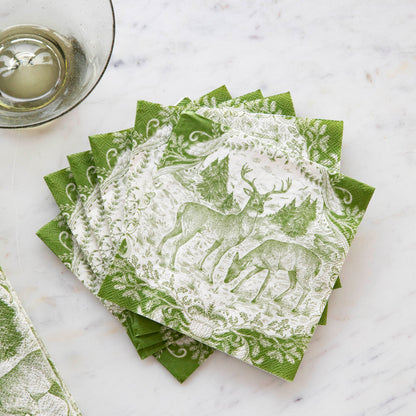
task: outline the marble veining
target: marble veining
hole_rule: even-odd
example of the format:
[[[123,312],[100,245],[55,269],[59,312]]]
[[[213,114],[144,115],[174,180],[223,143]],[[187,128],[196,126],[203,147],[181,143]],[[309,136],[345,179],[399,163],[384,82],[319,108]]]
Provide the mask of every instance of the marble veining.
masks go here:
[[[93,93],[71,113],[48,125],[19,131],[0,130],[0,262],[85,416],[177,415],[272,415],[405,416],[416,414],[416,284],[414,262],[416,247],[416,108],[416,39],[414,35],[416,4],[413,0],[349,0],[342,2],[319,0],[313,2],[269,1],[156,1],[114,0],[118,35],[109,69]],[[260,87],[266,95],[291,90],[298,115],[345,120],[342,172],[375,186],[377,190],[348,256],[342,274],[343,287],[331,297],[327,327],[318,327],[294,383],[285,382],[220,353],[215,354],[183,385],[179,385],[167,371],[151,359],[140,361],[122,328],[35,236],[36,230],[56,215],[57,209],[41,176],[67,166],[66,155],[88,149],[88,135],[132,126],[137,98],[173,104],[184,96],[196,97],[224,83],[235,96]]]

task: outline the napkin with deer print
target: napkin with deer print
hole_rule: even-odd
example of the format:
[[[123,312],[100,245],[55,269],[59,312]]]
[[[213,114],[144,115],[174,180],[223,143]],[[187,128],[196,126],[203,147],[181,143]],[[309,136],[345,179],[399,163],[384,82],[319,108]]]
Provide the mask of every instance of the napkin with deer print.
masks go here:
[[[153,355],[180,381],[184,381],[216,348],[283,378],[293,379],[316,324],[325,324],[328,299],[332,289],[339,286],[339,270],[374,189],[339,174],[342,133],[342,122],[295,117],[289,93],[266,98],[258,91],[233,100],[224,86],[195,101],[184,99],[176,106],[166,106],[142,101],[138,103],[135,126],[122,132],[90,137],[91,151],[69,156],[70,167],[45,178],[63,215],[42,228],[38,234],[52,250],[122,323],[141,357]]]
[[[0,415],[79,416],[82,415],[53,364],[44,346],[34,329],[9,281],[0,268]]]
[[[128,160],[130,145],[123,142],[130,137],[131,129],[118,133],[91,137],[94,159],[90,151],[68,156],[71,169],[67,168],[49,175],[45,179],[64,217],[55,219],[38,231],[38,235],[52,250],[95,295],[98,289],[101,275],[100,268],[104,267],[113,248],[108,242],[109,228],[104,219],[107,211],[110,225],[119,222],[121,195],[126,193],[123,177],[120,173]],[[127,318],[107,301],[106,306],[124,325],[141,358],[145,358],[152,354],[180,381],[186,379],[213,350],[187,337],[181,337],[166,328],[135,314],[128,314]],[[275,113],[293,114],[293,105],[289,94],[281,94],[263,101],[261,91],[256,91],[232,100],[225,88],[220,87],[194,103],[184,99],[181,108],[188,103],[194,107],[214,105],[226,100],[227,108],[238,106],[251,101],[250,111],[256,111]],[[321,322],[325,321],[326,313],[322,314]],[[169,115],[170,107],[163,111]]]

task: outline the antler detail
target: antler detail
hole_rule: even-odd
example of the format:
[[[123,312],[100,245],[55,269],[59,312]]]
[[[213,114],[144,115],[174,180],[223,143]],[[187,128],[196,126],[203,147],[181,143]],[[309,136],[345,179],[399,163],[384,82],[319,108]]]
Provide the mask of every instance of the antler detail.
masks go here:
[[[282,183],[280,189],[276,190],[276,185],[274,185],[272,190],[264,195],[267,197],[273,194],[277,194],[284,193],[288,191],[292,184],[292,182],[290,178],[289,178],[285,181],[281,181]]]
[[[257,190],[254,184],[254,178],[252,181],[247,178],[246,175],[248,173],[252,171],[253,170],[246,165],[248,164],[244,164],[242,167],[241,172],[241,177],[244,181],[250,185],[253,191],[253,192],[257,192]]]

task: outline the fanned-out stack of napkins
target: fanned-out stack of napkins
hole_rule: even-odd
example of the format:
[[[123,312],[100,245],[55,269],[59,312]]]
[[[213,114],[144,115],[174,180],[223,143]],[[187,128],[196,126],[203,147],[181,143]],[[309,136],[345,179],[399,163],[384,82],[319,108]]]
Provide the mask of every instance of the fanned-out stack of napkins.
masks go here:
[[[375,189],[339,173],[343,122],[296,117],[290,93],[264,98],[259,90],[233,100],[224,86],[195,101],[186,98],[173,107],[142,101],[138,102],[134,128],[90,137],[91,150],[68,156],[70,167],[44,177],[60,209],[61,214],[38,232],[39,236],[65,264],[124,326],[141,359],[153,355],[182,383],[216,349],[285,379],[293,380],[316,325],[326,323],[327,303],[333,288],[340,287],[339,274],[349,247]]]
[[[43,344],[33,327],[10,283],[0,268],[0,415],[75,416],[81,416],[80,412],[52,362]]]

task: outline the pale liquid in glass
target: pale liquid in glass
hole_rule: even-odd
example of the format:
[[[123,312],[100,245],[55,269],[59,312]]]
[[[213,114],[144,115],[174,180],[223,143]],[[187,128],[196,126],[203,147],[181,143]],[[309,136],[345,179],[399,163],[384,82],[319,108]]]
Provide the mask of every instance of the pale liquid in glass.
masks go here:
[[[65,39],[54,31],[38,26],[26,26],[13,27],[0,33],[0,106],[8,110],[23,111],[33,110],[44,107],[68,91],[68,84],[79,82],[86,62],[85,57],[78,43],[74,40]]]

